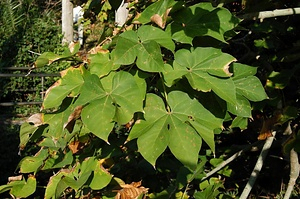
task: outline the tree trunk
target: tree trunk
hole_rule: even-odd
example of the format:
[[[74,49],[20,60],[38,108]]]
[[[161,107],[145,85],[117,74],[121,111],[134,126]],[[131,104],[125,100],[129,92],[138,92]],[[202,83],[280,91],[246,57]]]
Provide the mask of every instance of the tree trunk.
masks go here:
[[[73,41],[73,4],[69,1],[71,0],[62,0],[62,32],[63,36],[62,43],[63,44],[67,43],[68,44]]]

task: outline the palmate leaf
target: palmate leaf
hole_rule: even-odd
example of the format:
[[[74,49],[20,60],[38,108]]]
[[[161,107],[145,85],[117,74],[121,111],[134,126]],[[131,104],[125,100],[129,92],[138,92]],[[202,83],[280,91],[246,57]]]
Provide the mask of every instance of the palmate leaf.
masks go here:
[[[231,14],[230,11],[220,7],[215,8],[209,3],[200,3],[186,8],[179,12],[176,12],[173,17],[174,21],[167,27],[167,31],[171,33],[174,40],[178,42],[192,44],[193,39],[197,36],[209,36],[221,41],[225,43],[224,33],[231,30],[239,24],[240,20]]]
[[[157,14],[162,17],[164,17],[165,12],[166,14],[167,9],[172,7],[175,3],[175,1],[173,0],[160,0],[156,2],[147,7],[136,20],[143,24],[149,23],[151,21],[151,17],[156,14]]]
[[[168,147],[178,160],[190,168],[195,168],[198,160],[198,153],[201,147],[202,139],[204,139],[214,151],[214,135],[213,130],[222,127],[222,120],[216,118],[195,99],[190,99],[187,94],[179,91],[172,91],[167,97],[169,106],[171,111],[166,110],[163,100],[159,97],[153,94],[148,94],[146,99],[145,114],[145,120],[138,120],[133,127],[129,135],[129,140],[137,138],[138,148],[140,152],[147,161],[154,165],[157,159],[164,151]]]
[[[83,122],[90,131],[103,140],[107,141],[110,132],[113,128],[115,121],[121,124],[125,124],[132,119],[134,113],[138,111],[142,111],[143,99],[144,94],[141,94],[142,89],[137,85],[136,80],[132,75],[126,72],[121,71],[119,72],[113,72],[100,80],[96,75],[87,75],[79,97],[74,106],[82,105],[86,105],[81,112],[81,117]]]
[[[175,82],[173,81],[183,76],[187,78],[190,84],[194,89],[206,92],[213,90],[218,96],[225,100],[233,104],[236,104],[236,89],[232,79],[228,78],[232,75],[229,71],[229,65],[236,59],[228,54],[224,53],[219,49],[212,48],[208,48],[197,48],[191,52],[187,50],[180,50],[175,53],[175,60],[172,67],[165,67],[167,71],[163,73],[167,85],[170,86]]]
[[[260,81],[257,77],[254,76],[256,72],[257,68],[238,63],[234,63],[232,67],[234,75],[232,79],[233,79],[238,95],[239,94],[243,96],[252,101],[261,101],[268,98],[268,97]]]
[[[84,67],[74,68],[71,67],[62,72],[61,71],[62,76],[63,77],[59,80],[52,86],[47,90],[45,98],[43,102],[43,107],[46,109],[50,108],[57,107],[61,104],[64,98],[70,94],[73,93],[75,96],[78,92],[83,83],[83,79]]]
[[[95,74],[99,76],[100,77],[102,77],[108,74],[109,74],[110,71],[117,70],[119,67],[119,65],[114,64],[112,60],[111,61],[110,53],[106,52],[108,53],[99,53],[90,55],[89,58],[90,62],[89,67],[90,70],[89,70],[91,74]]]
[[[33,176],[29,176],[27,180],[27,181],[23,178],[22,180],[18,181],[13,181],[6,185],[4,185],[0,186],[0,193],[7,191],[10,189],[10,193],[11,195],[16,197],[17,198],[26,198],[28,197],[36,191],[37,182],[35,177]]]
[[[123,33],[120,36],[114,52],[114,64],[118,64],[127,65],[134,63],[135,59],[138,68],[144,71],[151,72],[160,72],[164,70],[164,65],[160,49],[160,46],[164,47],[172,51],[175,49],[175,45],[172,40],[170,36],[165,32],[160,29],[150,26],[141,26],[137,32],[130,30]]]

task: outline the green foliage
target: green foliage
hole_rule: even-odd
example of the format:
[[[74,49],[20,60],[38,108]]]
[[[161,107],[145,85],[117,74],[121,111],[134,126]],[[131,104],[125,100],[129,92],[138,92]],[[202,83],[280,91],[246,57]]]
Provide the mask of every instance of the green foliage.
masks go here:
[[[19,74],[20,73],[28,73],[28,71],[12,71],[2,70],[6,67],[32,67],[39,54],[48,51],[53,51],[57,52],[61,51],[61,47],[58,47],[61,41],[60,30],[60,26],[55,11],[57,7],[49,7],[46,3],[42,3],[37,1],[25,1],[7,0],[0,3],[1,8],[0,25],[1,23],[0,30],[1,37],[0,46],[0,69],[2,73],[7,73],[11,72]],[[41,93],[42,89],[41,78],[37,77],[12,77],[10,78],[1,78],[0,83],[2,84],[0,98],[2,102],[42,101]],[[65,64],[56,64],[51,67],[37,70],[31,73],[40,72],[51,73],[56,72],[66,66]],[[47,87],[51,86],[55,80],[51,77],[46,77],[44,80],[44,86]],[[13,110],[17,113],[26,114],[28,107],[24,107]]]
[[[237,58],[230,53],[225,53],[221,47],[226,46],[241,20],[223,7],[214,7],[209,3],[199,3],[192,5],[184,2],[166,1],[161,0],[144,6],[140,16],[133,16],[136,24],[112,36],[111,42],[99,46],[85,56],[81,56],[76,45],[71,49],[60,53],[54,52],[43,53],[35,62],[37,68],[47,67],[63,60],[73,64],[62,72],[61,78],[49,88],[43,102],[43,110],[21,126],[20,137],[20,149],[34,146],[37,152],[22,159],[19,164],[19,170],[24,178],[0,187],[0,192],[8,191],[17,197],[25,197],[18,192],[16,186],[30,186],[27,194],[32,194],[36,187],[32,180],[40,173],[56,173],[49,177],[45,186],[45,198],[59,198],[62,194],[83,195],[87,193],[91,196],[112,197],[130,190],[139,194],[131,198],[147,194],[143,186],[132,183],[142,180],[145,187],[150,187],[149,198],[155,198],[167,196],[185,198],[191,197],[204,198],[231,197],[220,192],[225,188],[223,181],[214,177],[204,181],[206,170],[217,166],[224,159],[209,157],[216,154],[216,135],[220,133],[225,125],[235,128],[245,129],[248,125],[248,119],[252,117],[253,104],[257,104],[261,101],[267,101],[268,97],[260,80],[256,75],[258,68],[242,63],[237,63]],[[288,85],[276,81],[276,72],[270,74],[267,86],[274,85],[274,90]],[[266,49],[267,41],[262,39],[253,43],[262,52]],[[232,170],[226,167],[217,174],[228,177],[232,175]],[[159,15],[167,27],[165,28],[152,19],[154,15]],[[207,38],[214,43],[206,47],[200,41]],[[297,116],[287,111],[285,121]],[[187,190],[192,183],[196,188],[191,193]],[[206,151],[212,151],[212,154],[202,155]],[[100,18],[104,22],[103,11]],[[132,3],[132,7],[139,6]],[[294,67],[291,71],[297,71]]]

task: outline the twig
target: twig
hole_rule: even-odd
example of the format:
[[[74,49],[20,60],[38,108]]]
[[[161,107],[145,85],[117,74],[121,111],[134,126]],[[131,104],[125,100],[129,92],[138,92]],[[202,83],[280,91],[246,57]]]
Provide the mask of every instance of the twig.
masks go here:
[[[259,156],[255,166],[251,174],[247,184],[244,189],[240,197],[240,199],[247,199],[248,196],[250,192],[254,185],[259,173],[261,170],[265,159],[272,144],[275,136],[276,135],[276,131],[273,131],[273,136],[267,138]]]
[[[293,148],[290,152],[290,178],[286,192],[284,196],[284,199],[289,199],[293,190],[294,186],[296,181],[299,176],[299,164],[297,151],[296,153]]]
[[[35,54],[40,56],[42,54],[29,50],[27,51],[33,54]]]
[[[258,145],[262,142],[260,141],[258,141],[254,143],[250,145],[249,145],[243,149],[237,152],[231,156],[231,157],[224,161],[215,168],[206,174],[206,176],[201,179],[202,182],[220,170],[234,160],[238,157],[242,155],[245,152],[249,150],[253,147]]]
[[[262,19],[275,17],[282,16],[286,16],[291,15],[300,14],[300,8],[288,8],[286,9],[278,9],[271,11],[264,11],[252,13],[245,14],[240,16],[239,17],[245,20],[251,20]]]

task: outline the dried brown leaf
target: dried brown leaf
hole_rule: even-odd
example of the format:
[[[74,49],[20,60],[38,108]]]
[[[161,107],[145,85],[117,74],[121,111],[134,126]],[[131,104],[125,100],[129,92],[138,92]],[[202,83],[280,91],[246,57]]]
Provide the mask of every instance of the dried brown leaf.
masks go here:
[[[35,113],[37,114],[34,114],[27,119],[26,122],[31,123],[33,123],[35,127],[39,126],[43,124],[43,114],[39,113]]]
[[[141,186],[141,181],[139,182],[133,182],[130,184],[121,185],[122,189],[118,191],[116,197],[115,195],[115,199],[134,199],[138,198],[141,194],[146,194],[148,192],[148,188]]]
[[[150,18],[152,22],[153,22],[163,29],[164,29],[165,25],[165,23],[163,21],[162,17],[160,15],[156,14],[155,14]]]
[[[83,149],[87,144],[88,143],[83,143],[79,141],[72,141],[68,146],[68,148],[73,152],[71,153],[75,154],[79,151]]]
[[[230,73],[229,69],[230,67],[230,63],[232,62],[230,62],[224,66],[223,70],[228,76],[232,76],[233,74],[234,73]],[[236,61],[235,59],[234,61]]]
[[[149,19],[156,24],[161,28],[164,29],[166,24],[167,18],[171,9],[170,7],[169,9],[167,9],[165,13],[164,12],[163,16],[157,15],[159,14],[155,14]]]
[[[10,182],[14,181],[18,181],[22,180],[23,176],[24,175],[20,175],[16,176],[12,176],[8,177],[8,181]]]
[[[274,126],[276,126],[282,115],[280,112],[276,112],[271,118],[264,119],[262,127],[260,131],[260,133],[258,137],[258,140],[264,140],[268,138],[269,137],[273,136],[272,133],[272,132],[274,128]]]
[[[91,54],[95,54],[100,53],[104,54],[109,53],[109,50],[101,48],[103,47],[99,45],[91,49],[88,53]]]
[[[75,123],[76,120],[80,117],[83,106],[77,106],[72,113],[68,118],[68,121],[64,124],[64,128],[68,130],[71,133],[73,130]]]

